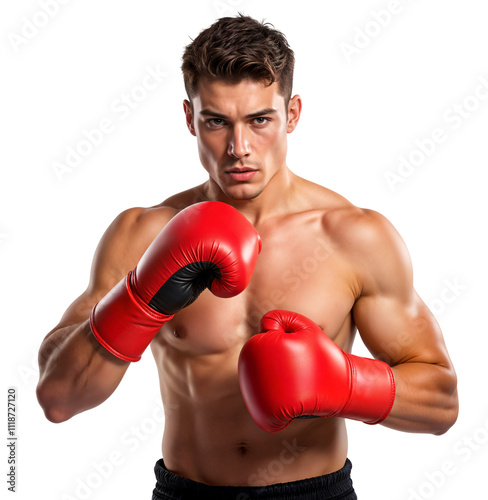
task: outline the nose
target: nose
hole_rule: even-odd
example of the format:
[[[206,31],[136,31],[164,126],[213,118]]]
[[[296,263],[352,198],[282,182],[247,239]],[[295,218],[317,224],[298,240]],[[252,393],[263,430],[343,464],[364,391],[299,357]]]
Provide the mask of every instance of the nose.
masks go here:
[[[251,150],[250,144],[244,127],[237,125],[233,129],[229,141],[228,148],[227,152],[229,156],[239,159],[244,157],[250,154]]]

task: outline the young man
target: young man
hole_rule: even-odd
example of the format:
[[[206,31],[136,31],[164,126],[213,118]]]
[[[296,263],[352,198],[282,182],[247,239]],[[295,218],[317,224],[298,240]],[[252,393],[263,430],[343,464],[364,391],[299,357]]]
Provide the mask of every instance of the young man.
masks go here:
[[[443,434],[457,419],[456,377],[437,322],[413,288],[411,263],[403,241],[388,221],[376,212],[355,207],[338,194],[295,175],[286,165],[287,137],[298,124],[302,104],[299,95],[291,96],[294,58],[283,34],[248,17],[221,18],[186,47],[182,66],[188,98],[183,104],[188,130],[196,137],[200,161],[208,173],[208,181],[150,208],[132,208],[119,215],[105,233],[96,252],[89,287],[72,305],[41,345],[38,397],[48,419],[58,423],[101,403],[113,393],[131,362],[138,360],[149,343],[158,366],[162,400],[167,410],[162,448],[163,458],[156,465],[157,484],[152,498],[294,498],[356,498],[350,477],[345,417],[404,431]],[[357,328],[373,358],[369,359],[349,355]]]

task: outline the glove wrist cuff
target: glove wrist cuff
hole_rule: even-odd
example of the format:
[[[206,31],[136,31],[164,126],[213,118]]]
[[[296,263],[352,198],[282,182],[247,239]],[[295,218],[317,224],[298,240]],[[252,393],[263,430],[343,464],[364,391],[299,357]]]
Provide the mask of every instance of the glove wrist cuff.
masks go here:
[[[382,361],[346,354],[346,358],[350,364],[351,382],[351,389],[350,396],[347,403],[341,412],[341,416],[362,421],[368,424],[377,424],[382,422],[388,415],[392,408],[395,397],[395,381],[393,373],[389,365]]]
[[[115,356],[125,361],[135,362],[140,360],[143,353],[164,323],[173,318],[174,315],[167,315],[157,312],[140,299],[131,287],[133,270],[93,307],[90,317],[90,324],[92,332],[102,346]]]

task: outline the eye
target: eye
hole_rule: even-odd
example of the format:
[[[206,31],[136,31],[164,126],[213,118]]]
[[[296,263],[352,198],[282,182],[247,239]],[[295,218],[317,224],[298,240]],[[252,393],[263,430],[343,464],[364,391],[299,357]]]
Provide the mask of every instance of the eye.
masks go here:
[[[206,121],[207,125],[211,127],[219,127],[223,125],[225,123],[223,119],[217,118],[213,118]]]
[[[267,124],[270,120],[269,118],[265,117],[257,117],[253,119],[253,122],[257,125],[263,125]]]

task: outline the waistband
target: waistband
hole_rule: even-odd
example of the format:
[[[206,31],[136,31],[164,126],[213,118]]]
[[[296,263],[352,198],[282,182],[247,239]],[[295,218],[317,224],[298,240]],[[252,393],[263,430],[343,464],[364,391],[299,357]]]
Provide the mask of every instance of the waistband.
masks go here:
[[[153,494],[152,500],[188,500],[192,499],[213,500],[248,500],[252,499],[281,500],[310,500],[314,499],[343,500],[356,499],[350,475],[352,467],[351,461],[347,458],[344,467],[332,473],[307,479],[284,483],[253,487],[249,486],[211,486],[179,476],[167,470],[161,458],[156,464],[154,469],[157,481]]]

